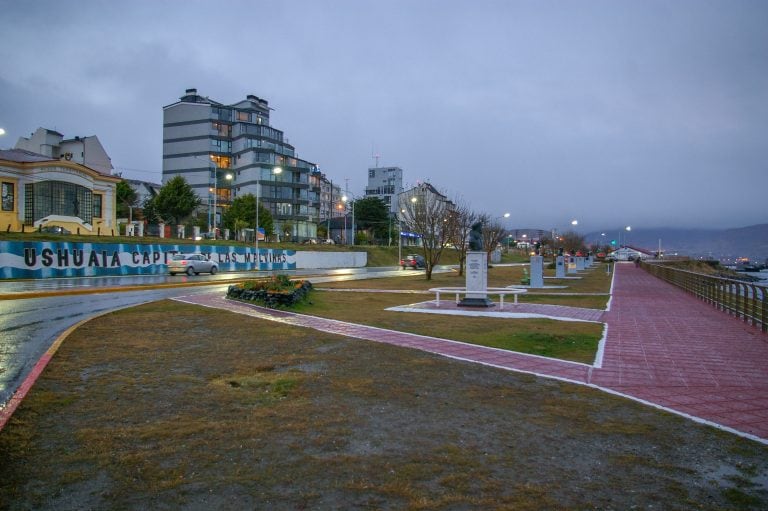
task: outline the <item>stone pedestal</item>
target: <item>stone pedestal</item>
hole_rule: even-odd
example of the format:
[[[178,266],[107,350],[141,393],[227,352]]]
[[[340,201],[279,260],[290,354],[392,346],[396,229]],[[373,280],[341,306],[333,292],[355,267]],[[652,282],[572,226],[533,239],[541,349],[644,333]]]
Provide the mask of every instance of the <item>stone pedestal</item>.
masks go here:
[[[487,256],[485,251],[468,251],[466,261],[466,293],[464,298],[459,304],[460,306],[477,307],[491,307],[495,305],[487,296]]]
[[[140,237],[143,237],[144,235],[144,231],[145,225],[143,221],[135,224],[137,229],[138,234],[136,234]]]
[[[185,226],[183,225],[177,225],[177,238],[183,239],[184,237],[185,239]]]
[[[581,256],[578,256],[574,259],[576,259],[576,269],[577,271],[581,271],[585,270],[585,258]]]
[[[229,240],[230,238],[230,229],[226,228],[225,230],[224,228],[224,238],[225,240]]]
[[[566,275],[565,270],[565,260],[564,256],[557,256],[556,261],[556,278],[565,278]]]
[[[132,223],[129,223],[125,225],[125,235],[128,236],[135,236],[134,227],[136,226]]]
[[[164,238],[165,236],[165,225],[164,223],[160,223],[159,226],[159,236],[160,238]]]
[[[196,240],[200,238],[200,227],[198,226],[193,226],[193,238]]]
[[[575,274],[576,272],[576,266],[575,257],[573,256],[568,256],[567,261],[567,273],[570,274]]]
[[[543,256],[540,256],[531,256],[530,261],[530,288],[544,288],[543,271]]]

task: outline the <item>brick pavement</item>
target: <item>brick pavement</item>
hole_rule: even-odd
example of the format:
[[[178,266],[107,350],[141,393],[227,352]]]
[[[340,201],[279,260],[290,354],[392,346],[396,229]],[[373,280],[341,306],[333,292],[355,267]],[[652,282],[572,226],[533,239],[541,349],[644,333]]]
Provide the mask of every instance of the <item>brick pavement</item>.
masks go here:
[[[601,364],[589,365],[512,352],[454,341],[394,331],[322,318],[266,309],[248,304],[229,301],[219,294],[207,293],[176,298],[181,301],[230,310],[229,311],[367,340],[414,348],[449,357],[591,386],[635,399],[768,443],[768,336],[629,264],[617,264],[610,310],[599,315],[608,325]],[[554,308],[521,303],[528,312],[551,315]],[[593,311],[586,314],[594,321]],[[456,307],[446,300],[446,307]]]
[[[593,371],[590,383],[648,401],[699,418],[768,440],[768,335],[736,318],[718,310],[675,287],[629,264],[617,265],[611,308],[605,315],[608,329],[602,368]]]

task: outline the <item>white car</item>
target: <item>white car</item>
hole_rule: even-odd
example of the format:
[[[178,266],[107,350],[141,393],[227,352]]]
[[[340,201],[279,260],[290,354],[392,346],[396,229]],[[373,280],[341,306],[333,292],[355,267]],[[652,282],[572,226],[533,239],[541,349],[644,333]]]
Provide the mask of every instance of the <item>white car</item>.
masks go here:
[[[178,273],[185,273],[188,275],[197,275],[201,273],[209,273],[212,275],[218,272],[218,267],[216,263],[207,259],[203,254],[175,254],[167,264],[170,275],[175,275]]]

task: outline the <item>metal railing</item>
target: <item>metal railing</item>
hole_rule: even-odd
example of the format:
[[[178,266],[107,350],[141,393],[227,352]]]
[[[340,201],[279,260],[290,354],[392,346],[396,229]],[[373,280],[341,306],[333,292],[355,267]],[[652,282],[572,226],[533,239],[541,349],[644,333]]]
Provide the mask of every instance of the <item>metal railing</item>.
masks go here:
[[[720,277],[710,276],[670,267],[662,263],[643,263],[643,268],[650,273],[688,292],[719,309],[739,318],[759,328],[764,332],[768,332],[768,287],[754,283]]]

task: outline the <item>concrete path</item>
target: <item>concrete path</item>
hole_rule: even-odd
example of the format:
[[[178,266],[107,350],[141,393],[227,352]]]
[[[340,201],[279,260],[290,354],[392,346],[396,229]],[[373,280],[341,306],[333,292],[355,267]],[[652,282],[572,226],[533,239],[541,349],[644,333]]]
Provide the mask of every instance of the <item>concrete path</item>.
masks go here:
[[[449,357],[586,385],[629,397],[768,444],[768,336],[629,264],[617,264],[610,310],[600,314],[608,326],[606,339],[595,364],[589,365],[518,353],[453,341],[273,310],[227,300],[221,294],[207,293],[177,298],[184,302],[225,309],[229,311],[367,340],[414,348]],[[526,311],[551,315],[552,306],[525,304]]]

